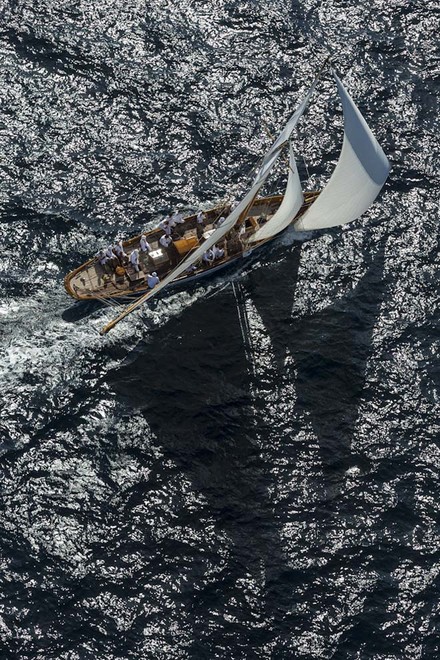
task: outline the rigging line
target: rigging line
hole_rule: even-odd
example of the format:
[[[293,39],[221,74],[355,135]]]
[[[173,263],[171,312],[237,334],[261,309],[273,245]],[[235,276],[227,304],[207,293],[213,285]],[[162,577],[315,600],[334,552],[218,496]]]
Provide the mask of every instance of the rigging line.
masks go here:
[[[301,154],[302,159],[304,164],[307,176],[307,182],[311,181],[310,180],[310,175],[308,167],[308,165],[303,154]]]
[[[250,364],[251,370],[254,377],[256,376],[255,362],[253,356],[253,352],[250,343],[249,334],[250,330],[245,309],[245,304],[243,301],[244,296],[242,290],[241,285],[232,281],[231,283],[236,302],[238,317],[243,343],[245,354],[248,364]]]
[[[96,297],[100,302],[109,307],[114,308],[119,308],[123,307],[122,303],[120,303],[113,299],[108,298],[101,296],[97,295]]]
[[[290,161],[286,154],[283,154],[283,159],[287,165],[289,170],[294,174],[296,173],[294,171],[290,164]],[[263,122],[263,127],[266,131],[270,139],[273,141],[274,139],[270,131],[270,130],[265,122]],[[289,143],[291,143],[291,139],[289,139]],[[303,161],[304,159],[302,155]]]
[[[310,94],[317,84],[324,70],[331,59],[331,55],[328,55],[325,59],[315,75],[314,79],[309,89],[309,91],[305,98],[307,98],[307,95]],[[287,140],[277,147],[277,151],[281,150],[284,145]],[[262,165],[265,157],[264,155],[260,162]],[[311,95],[307,103],[307,104],[311,101]],[[306,108],[302,111],[304,112]],[[263,123],[264,126],[264,122]]]

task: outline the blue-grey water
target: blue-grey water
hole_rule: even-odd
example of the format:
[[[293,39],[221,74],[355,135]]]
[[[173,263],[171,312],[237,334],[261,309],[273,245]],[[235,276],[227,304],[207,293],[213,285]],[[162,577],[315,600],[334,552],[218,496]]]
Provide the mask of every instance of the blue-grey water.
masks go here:
[[[0,657],[43,660],[122,659],[434,659],[440,657],[439,390],[439,85],[440,75],[439,6],[435,0],[226,1],[112,0],[3,0],[0,7],[0,302],[1,360]],[[287,232],[255,260],[191,290],[173,291],[102,338],[97,331],[113,315],[106,307],[74,305],[63,290],[63,276],[101,246],[149,227],[178,205],[191,210],[242,195],[258,159],[301,98],[328,49],[335,55],[338,71],[391,161],[392,173],[378,201],[363,218],[343,228],[297,236]],[[293,141],[309,168],[308,188],[324,185],[338,158],[343,118],[333,82],[325,75]],[[279,168],[269,190],[282,190],[283,174]]]

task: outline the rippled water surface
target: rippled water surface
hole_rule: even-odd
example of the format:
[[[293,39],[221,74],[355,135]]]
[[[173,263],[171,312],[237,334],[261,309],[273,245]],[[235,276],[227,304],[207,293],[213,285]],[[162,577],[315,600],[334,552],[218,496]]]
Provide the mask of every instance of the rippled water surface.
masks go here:
[[[5,0],[0,8],[0,138],[1,518],[1,658],[50,659],[318,658],[395,660],[439,657],[439,328],[438,324],[439,90],[440,63],[438,3],[433,0],[246,1],[37,0]],[[63,290],[63,276],[102,245],[151,226],[178,204],[189,210],[243,194],[252,168],[300,98],[329,48],[336,56],[338,70],[391,161],[392,173],[379,200],[363,218],[344,228],[298,236],[288,232],[240,270],[161,299],[102,339],[96,332],[112,314],[106,307],[73,305]],[[322,186],[339,157],[342,118],[334,87],[327,75],[300,126],[294,142],[308,164],[311,186]],[[272,190],[282,189],[281,169],[272,183]]]

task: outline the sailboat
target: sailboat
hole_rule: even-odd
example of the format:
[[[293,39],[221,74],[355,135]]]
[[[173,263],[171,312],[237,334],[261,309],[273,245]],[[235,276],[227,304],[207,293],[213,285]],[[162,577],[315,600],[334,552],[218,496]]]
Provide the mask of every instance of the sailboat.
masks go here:
[[[136,294],[136,299],[121,310],[100,332],[104,335],[130,314],[165,288],[172,285],[188,283],[214,273],[259,249],[291,225],[298,231],[307,231],[344,225],[360,217],[373,203],[388,177],[390,165],[383,151],[347,90],[331,66],[329,70],[335,82],[342,104],[344,119],[344,134],[342,148],[336,167],[323,191],[303,191],[298,172],[291,136],[314,94],[317,83],[327,63],[325,62],[302,101],[262,159],[249,191],[235,207],[229,205],[216,207],[205,212],[201,224],[195,214],[182,218],[171,234],[170,246],[165,247],[160,243],[165,231],[159,227],[142,235],[149,246],[132,267],[126,260],[110,268],[94,257],[66,276],[65,286],[68,293],[79,300],[97,299],[110,302],[118,302]],[[257,197],[286,146],[288,150],[288,178],[284,195]],[[142,236],[138,235],[122,243],[123,250],[128,257],[141,246]],[[213,257],[213,247],[218,257]]]

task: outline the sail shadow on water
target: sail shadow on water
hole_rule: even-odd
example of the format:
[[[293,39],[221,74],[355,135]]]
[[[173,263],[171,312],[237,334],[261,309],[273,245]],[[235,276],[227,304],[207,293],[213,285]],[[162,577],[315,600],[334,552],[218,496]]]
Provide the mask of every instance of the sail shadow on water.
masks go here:
[[[270,336],[279,373],[290,368],[286,363],[287,356],[291,356],[294,367],[291,377],[295,380],[296,401],[292,405],[291,412],[292,418],[304,415],[310,422],[319,444],[326,495],[330,497],[338,492],[347,469],[353,465],[368,469],[367,459],[352,452],[352,442],[364,385],[367,362],[371,353],[372,333],[379,314],[384,294],[384,245],[383,240],[373,252],[366,255],[365,273],[353,290],[346,294],[334,304],[315,314],[297,318],[291,316],[292,304],[295,294],[294,282],[298,271],[299,252],[284,264],[280,265],[277,279],[284,281],[283,291],[274,296],[271,281],[259,273],[251,273],[250,282],[253,301]],[[292,267],[296,271],[291,283],[286,274]]]
[[[194,561],[187,583],[186,595],[180,596],[191,615],[195,653],[203,647],[209,637],[209,644],[232,646],[239,641],[244,644],[269,643],[276,633],[278,613],[292,604],[292,595],[276,578],[289,569],[270,493],[273,488],[273,475],[261,450],[264,439],[250,393],[251,384],[233,294],[230,288],[188,310],[148,337],[143,347],[138,346],[128,362],[110,374],[110,384],[129,405],[143,412],[165,456],[164,466],[156,468],[159,474],[171,462],[185,479],[189,479],[195,493],[203,493],[216,526],[218,570],[214,578],[204,579],[198,561]],[[236,609],[248,624],[237,631],[226,623],[221,627],[216,612],[221,611],[233,616]],[[131,495],[134,507],[144,496],[143,488],[154,487],[154,478],[152,487],[148,482]],[[194,524],[189,511],[175,524]],[[186,562],[177,549],[173,562]],[[203,547],[203,529],[198,542]],[[210,628],[210,620],[217,622]]]

